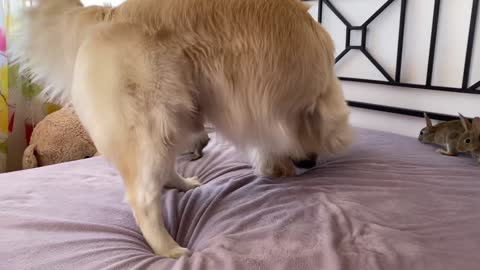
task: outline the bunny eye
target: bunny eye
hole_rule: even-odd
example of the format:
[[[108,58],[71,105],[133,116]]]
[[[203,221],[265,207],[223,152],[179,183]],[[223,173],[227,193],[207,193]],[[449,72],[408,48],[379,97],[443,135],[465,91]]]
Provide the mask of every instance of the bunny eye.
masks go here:
[[[470,144],[471,143],[471,139],[470,138],[466,138],[468,139],[465,139],[465,143]]]
[[[424,135],[425,132],[423,130],[419,133],[422,135]]]

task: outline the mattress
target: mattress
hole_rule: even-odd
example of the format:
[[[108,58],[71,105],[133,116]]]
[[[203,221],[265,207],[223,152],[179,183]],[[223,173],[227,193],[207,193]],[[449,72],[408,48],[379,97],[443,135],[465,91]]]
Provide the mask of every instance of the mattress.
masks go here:
[[[0,269],[219,269],[285,269],[292,270],[323,269],[389,270],[402,269],[447,269],[478,270],[480,263],[480,167],[469,157],[447,157],[435,153],[435,147],[421,144],[413,138],[366,130],[358,130],[356,143],[348,153],[320,160],[318,166],[296,177],[283,179],[255,177],[246,158],[220,137],[215,136],[207,147],[203,158],[192,163],[182,156],[178,160],[178,170],[184,176],[198,175],[204,185],[185,193],[174,190],[166,190],[163,195],[165,224],[169,231],[178,242],[194,251],[191,257],[183,257],[177,260],[155,256],[143,238],[123,197],[122,181],[116,171],[101,158],[96,158],[36,169],[0,175]]]

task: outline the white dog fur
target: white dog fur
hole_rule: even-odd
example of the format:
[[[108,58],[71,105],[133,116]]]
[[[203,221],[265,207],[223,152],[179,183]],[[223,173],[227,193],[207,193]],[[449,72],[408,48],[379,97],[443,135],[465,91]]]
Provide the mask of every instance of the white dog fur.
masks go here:
[[[204,121],[210,121],[220,133],[240,149],[249,151],[257,174],[271,176],[292,176],[296,172],[292,160],[310,159],[313,154],[332,154],[344,150],[351,142],[351,129],[348,123],[349,111],[334,70],[334,47],[329,35],[307,12],[306,6],[295,0],[130,0],[117,7],[83,7],[79,0],[40,0],[26,12],[23,29],[14,39],[13,55],[21,65],[22,70],[30,72],[35,81],[47,86],[43,93],[46,98],[67,105],[72,104],[100,152],[118,168],[126,187],[126,195],[142,233],[156,254],[171,257],[179,257],[190,252],[175,242],[163,225],[160,197],[162,188],[167,186],[186,191],[201,185],[196,177],[184,178],[175,172],[175,155],[189,147],[202,148],[208,139],[203,128]]]

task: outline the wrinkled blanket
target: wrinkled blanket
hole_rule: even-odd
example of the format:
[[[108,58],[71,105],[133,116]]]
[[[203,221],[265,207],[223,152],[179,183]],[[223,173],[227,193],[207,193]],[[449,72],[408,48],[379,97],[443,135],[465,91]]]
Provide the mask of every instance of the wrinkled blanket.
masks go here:
[[[211,270],[283,269],[294,270],[325,269],[386,270],[445,269],[480,270],[480,168],[468,157],[448,157],[437,154],[434,147],[421,144],[412,138],[359,129],[357,141],[350,151],[342,155],[321,160],[317,167],[293,178],[280,180],[256,177],[245,157],[220,138],[214,138],[206,149],[205,156],[198,161],[190,162],[181,157],[178,161],[178,171],[185,176],[199,175],[204,186],[185,193],[168,189],[164,194],[165,222],[169,231],[180,244],[194,250],[193,256],[175,260],[154,256],[135,224],[131,211],[123,199],[122,182],[116,171],[101,158],[96,158],[36,169],[0,175],[0,269],[186,269]]]

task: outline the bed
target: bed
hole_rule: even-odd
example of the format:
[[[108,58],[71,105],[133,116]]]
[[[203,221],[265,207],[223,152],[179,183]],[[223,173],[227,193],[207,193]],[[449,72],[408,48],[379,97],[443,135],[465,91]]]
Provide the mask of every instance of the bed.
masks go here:
[[[190,163],[184,156],[178,159],[178,171],[185,176],[198,175],[204,186],[185,193],[167,189],[164,194],[166,227],[177,241],[193,250],[193,255],[176,260],[155,256],[143,238],[123,197],[122,181],[117,172],[100,157],[31,170],[0,175],[0,269],[242,269],[287,269],[291,270],[324,269],[354,269],[359,270],[394,269],[480,269],[480,169],[470,157],[447,157],[435,153],[435,147],[420,144],[416,139],[358,128],[356,143],[348,153],[320,160],[316,167],[296,177],[283,180],[255,177],[246,158],[220,137],[214,135],[202,159]]]

